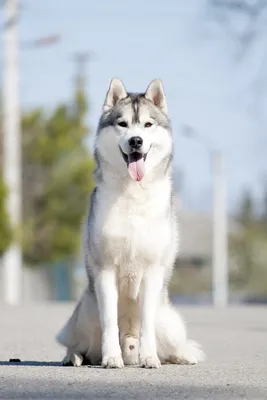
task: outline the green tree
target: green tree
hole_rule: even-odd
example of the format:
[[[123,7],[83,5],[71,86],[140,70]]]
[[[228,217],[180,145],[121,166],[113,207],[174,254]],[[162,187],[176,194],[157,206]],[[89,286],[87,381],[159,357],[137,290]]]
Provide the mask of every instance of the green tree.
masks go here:
[[[231,282],[234,289],[239,289],[244,290],[248,293],[255,295],[256,294],[267,294],[267,251],[266,247],[267,239],[267,231],[264,227],[262,215],[256,212],[255,201],[249,192],[246,192],[242,197],[237,217],[241,230],[230,237],[230,250],[233,262],[233,267],[231,271]]]
[[[4,252],[8,247],[10,243],[12,236],[11,226],[10,225],[8,216],[5,207],[5,203],[7,191],[2,179],[2,175],[0,172],[0,257],[2,256]]]
[[[88,131],[85,121],[87,106],[85,95],[79,87],[75,94],[72,104],[60,104],[53,112],[48,115],[40,108],[23,115],[22,125],[23,181],[23,235],[24,257],[27,264],[47,264],[74,256],[80,244],[80,237],[83,218],[85,214],[88,200],[88,196],[93,186],[92,172],[94,167],[92,158],[85,144]]]
[[[8,215],[6,209],[5,205],[7,193],[7,190],[3,180],[3,163],[2,150],[3,134],[2,127],[3,117],[2,113],[1,100],[0,103],[0,258],[9,246],[11,242],[12,236],[12,230]]]

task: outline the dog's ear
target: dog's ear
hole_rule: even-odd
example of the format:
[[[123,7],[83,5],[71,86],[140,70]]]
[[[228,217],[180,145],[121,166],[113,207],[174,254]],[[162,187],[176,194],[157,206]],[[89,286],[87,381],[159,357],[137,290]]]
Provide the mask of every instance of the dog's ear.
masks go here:
[[[163,87],[162,81],[159,79],[154,79],[149,85],[144,96],[149,100],[166,114],[168,112],[166,99]]]
[[[113,78],[111,81],[109,89],[107,93],[103,109],[106,112],[110,110],[111,108],[115,106],[118,101],[126,97],[127,97],[127,93],[123,83],[122,82],[119,78]]]

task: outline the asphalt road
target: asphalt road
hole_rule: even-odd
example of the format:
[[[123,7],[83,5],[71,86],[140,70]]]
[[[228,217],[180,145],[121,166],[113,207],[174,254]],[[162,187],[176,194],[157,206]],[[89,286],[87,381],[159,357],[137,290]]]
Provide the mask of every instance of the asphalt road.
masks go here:
[[[73,309],[74,304],[40,304],[40,305],[11,308],[0,305],[0,399],[7,399],[117,399],[212,399],[267,399],[267,307],[231,308],[227,310],[214,310],[208,307],[184,307],[180,309],[188,322],[188,327],[191,338],[197,340],[203,344],[207,357],[206,362],[193,366],[180,366],[166,365],[157,370],[146,370],[135,367],[128,367],[121,370],[105,370],[101,368],[85,367],[77,368],[59,366],[65,350],[54,341],[55,335]],[[9,363],[10,358],[21,358],[20,364]]]

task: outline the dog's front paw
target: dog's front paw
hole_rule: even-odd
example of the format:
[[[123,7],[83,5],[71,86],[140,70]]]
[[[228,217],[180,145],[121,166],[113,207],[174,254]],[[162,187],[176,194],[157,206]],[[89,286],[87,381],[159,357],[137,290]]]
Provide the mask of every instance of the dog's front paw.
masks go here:
[[[102,360],[102,367],[107,368],[123,368],[124,366],[123,360],[121,356],[121,355],[117,356],[111,356],[113,357],[108,356],[104,356]]]
[[[140,356],[140,360],[139,362],[141,367],[146,368],[160,368],[161,364],[161,363],[157,355],[151,356]]]
[[[124,364],[127,365],[138,365],[139,363],[139,359],[138,354],[132,354],[130,355],[126,354],[128,355],[123,355]]]

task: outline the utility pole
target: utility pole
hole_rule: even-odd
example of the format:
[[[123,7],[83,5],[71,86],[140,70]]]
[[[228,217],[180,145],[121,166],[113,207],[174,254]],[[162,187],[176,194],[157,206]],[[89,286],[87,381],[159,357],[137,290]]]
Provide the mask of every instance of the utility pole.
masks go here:
[[[211,156],[211,164],[213,184],[213,201],[212,246],[212,289],[213,305],[216,307],[226,307],[228,303],[228,228],[227,223],[228,219],[227,208],[226,178],[222,152],[214,149],[214,145],[206,140],[195,128],[189,125],[183,125],[182,132],[185,137],[197,140],[206,147]]]
[[[223,158],[222,153],[218,151],[212,151],[213,190],[213,262],[212,281],[213,303],[215,307],[226,307],[228,303],[228,250],[227,206],[226,179],[224,171]]]
[[[91,58],[91,56],[89,52],[78,52],[74,54],[74,60],[76,64],[77,68],[76,77],[76,87],[79,88],[83,87],[84,83],[85,83],[86,69],[86,65],[89,61]]]
[[[18,34],[18,17],[19,7],[18,0],[5,0],[3,4],[4,12],[3,53],[3,160],[3,174],[8,193],[7,195],[6,208],[12,227],[16,230],[21,227],[22,217],[22,181],[21,148],[21,123],[19,93],[19,74],[18,55],[19,51]],[[3,256],[2,261],[3,285],[4,301],[8,304],[15,305],[20,303],[22,295],[22,254],[21,247],[18,240],[13,240],[12,244]],[[34,47],[45,46],[53,44],[60,40],[60,35],[56,34],[43,37],[29,43],[29,47]]]
[[[3,36],[4,44],[3,81],[3,170],[4,180],[8,191],[6,207],[12,227],[16,229],[20,227],[21,223],[21,142],[20,119],[20,109],[18,87],[19,80],[18,71],[18,40],[17,36],[18,16],[18,0],[5,0],[4,5],[4,16],[5,20]],[[22,273],[22,255],[20,245],[15,239],[4,255],[2,260],[3,264],[3,269],[4,299],[7,304],[14,305],[19,304],[21,299]]]

